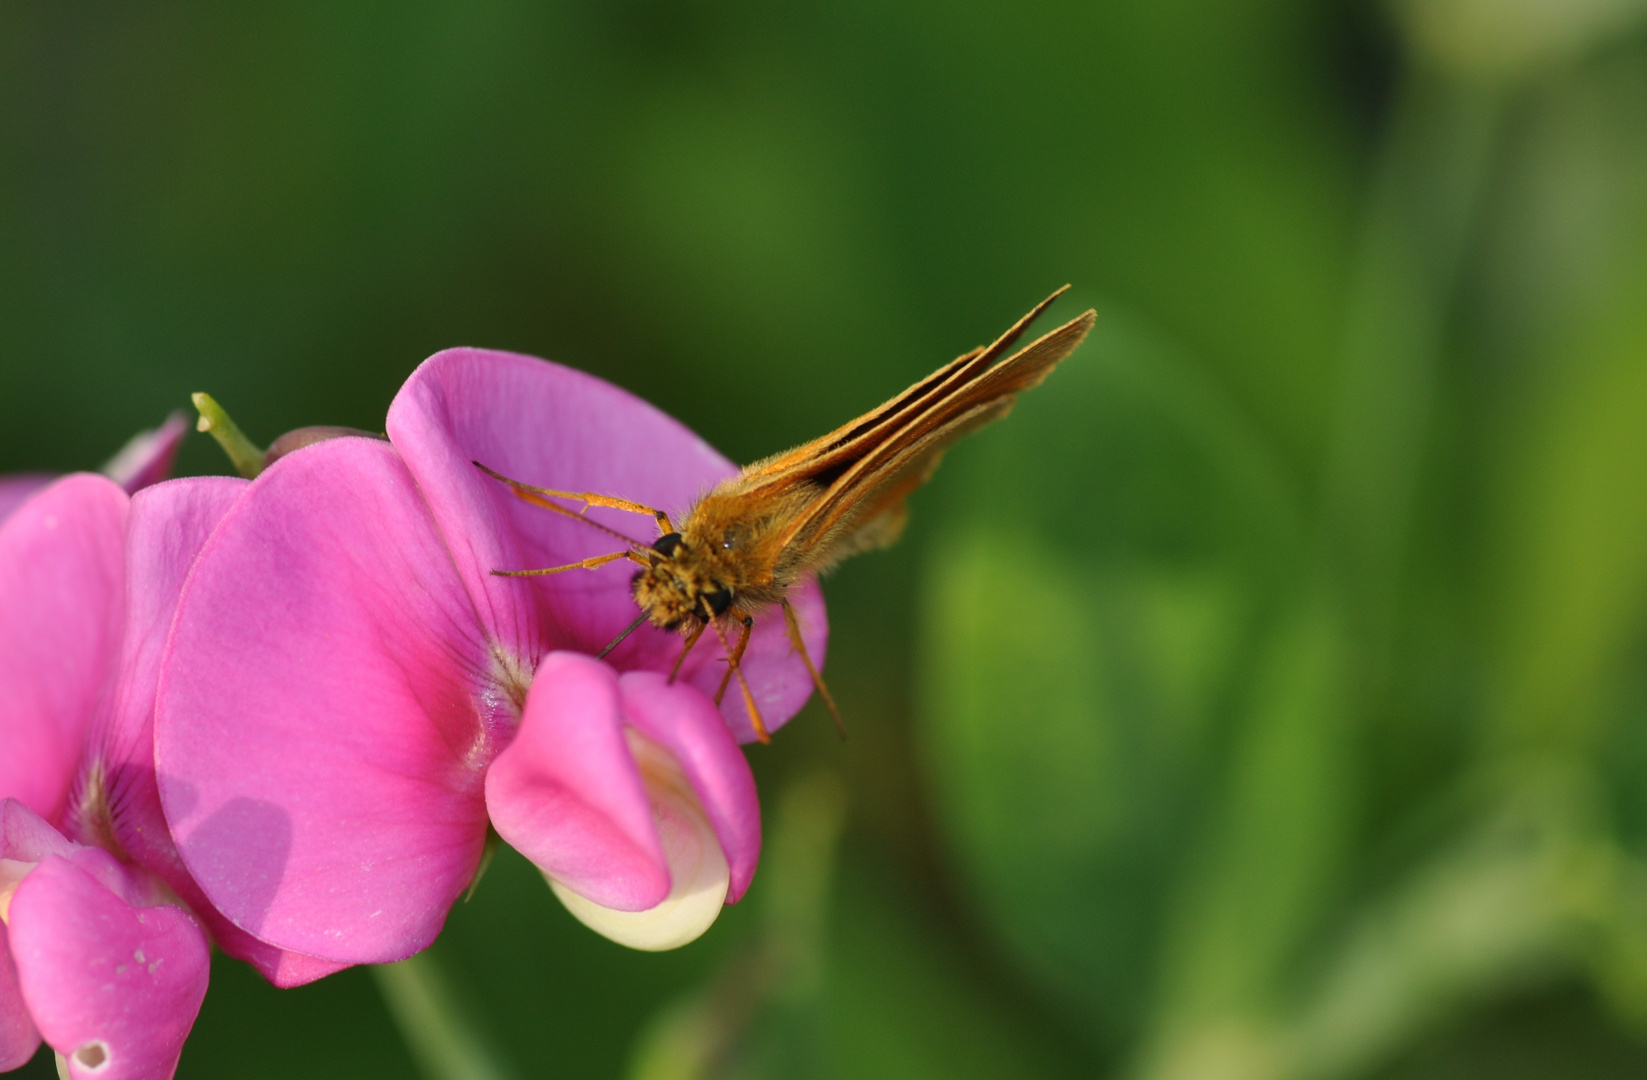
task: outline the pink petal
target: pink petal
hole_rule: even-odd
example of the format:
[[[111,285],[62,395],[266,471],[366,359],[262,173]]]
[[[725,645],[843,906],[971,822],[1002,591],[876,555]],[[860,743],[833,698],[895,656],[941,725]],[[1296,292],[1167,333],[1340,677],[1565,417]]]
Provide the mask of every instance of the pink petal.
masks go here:
[[[656,906],[670,892],[670,872],[652,818],[651,804],[624,735],[617,676],[607,665],[578,653],[556,652],[545,657],[533,682],[516,739],[496,759],[486,779],[487,806],[498,834],[555,880],[604,907],[636,912]]]
[[[4,522],[19,506],[37,491],[51,483],[55,477],[49,474],[32,473],[0,476],[0,525]]]
[[[735,471],[734,466],[677,421],[622,390],[585,373],[526,356],[475,349],[451,349],[431,357],[407,380],[390,408],[386,429],[422,488],[488,628],[520,657],[534,660],[553,647],[595,653],[635,616],[627,585],[633,566],[625,563],[528,583],[491,576],[490,570],[557,565],[624,548],[623,542],[590,526],[521,501],[470,463],[477,460],[504,474],[535,485],[616,495],[674,511],[683,511],[710,485]],[[648,544],[659,534],[657,524],[646,516],[592,508],[586,517]],[[671,636],[644,628],[628,651],[660,652]]]
[[[102,472],[130,494],[169,477],[178,449],[187,432],[186,417],[180,412],[173,412],[159,428],[144,431],[135,436],[103,467]],[[50,484],[57,477],[48,473],[23,473],[0,477],[0,523],[37,490]]]
[[[161,878],[188,903],[226,953],[252,963],[277,985],[289,986],[328,974],[341,966],[282,951],[245,933],[217,912],[188,873],[174,845],[162,813],[154,766],[153,713],[161,656],[185,578],[210,533],[249,486],[245,480],[225,477],[203,477],[163,482],[143,490],[132,499],[127,528],[125,626],[117,679],[100,707],[70,803],[70,829],[83,843],[97,843],[109,835],[127,856]]]
[[[169,478],[179,448],[188,431],[187,419],[182,412],[174,410],[158,428],[142,431],[129,440],[103,468],[102,472],[130,494]]]
[[[92,712],[113,668],[119,641],[123,583],[123,536],[128,499],[118,486],[99,476],[76,473],[37,493],[0,526],[0,745],[0,797],[16,796],[50,821],[62,812]]]
[[[674,756],[703,806],[729,864],[731,879],[727,902],[735,902],[744,894],[754,874],[761,847],[760,810],[754,780],[746,758],[709,699],[692,687],[668,684],[664,675],[654,672],[631,672],[619,678],[623,718]]]
[[[554,647],[596,653],[638,614],[628,588],[634,565],[622,560],[602,568],[529,579],[499,578],[490,571],[563,565],[624,548],[624,542],[570,518],[523,502],[471,464],[472,460],[534,486],[614,495],[667,510],[677,521],[712,484],[736,471],[734,466],[676,420],[626,392],[587,374],[534,358],[476,349],[454,349],[434,355],[409,378],[391,407],[386,428],[426,496],[485,624],[510,653],[528,666]],[[744,665],[768,728],[776,729],[803,705],[812,688],[805,667],[791,652],[780,612],[761,615]],[[620,670],[669,668],[681,646],[680,637],[646,625],[637,631],[608,658]],[[701,642],[681,677],[712,693],[719,681],[725,653],[712,636]],[[820,666],[827,630],[820,592],[810,583],[796,593],[809,646]],[[585,517],[645,543],[657,538],[657,524],[641,515],[591,507]],[[723,711],[744,740],[754,738],[739,694],[728,694]]]
[[[553,893],[577,920],[618,944],[645,951],[660,951],[678,948],[698,938],[715,922],[725,907],[730,881],[728,863],[702,808],[668,753],[630,728],[627,738],[646,783],[658,834],[670,872],[670,890],[660,903],[640,912],[606,908],[573,891],[552,877],[547,879]]]
[[[279,460],[256,481],[208,542],[185,588],[162,670],[156,710],[156,757],[161,798],[183,860],[214,905],[240,928],[282,948],[342,963],[401,959],[429,944],[478,865],[487,831],[481,775],[515,720],[511,695],[524,679],[502,665],[480,632],[478,620],[410,476],[387,443],[342,437]]]
[[[161,815],[153,761],[153,709],[161,656],[185,578],[206,539],[248,485],[246,481],[224,477],[205,477],[164,482],[136,495],[130,506],[125,546],[128,575],[125,588],[124,627],[116,680],[97,712],[71,806],[70,823],[78,839],[91,844],[98,833],[112,825],[115,838],[129,856],[155,869],[168,865],[181,869]],[[107,814],[112,809],[112,820],[74,821],[76,813]]]
[[[180,907],[136,907],[104,886],[99,879],[120,869],[111,857],[98,849],[82,849],[73,856],[50,856],[29,874],[18,889],[11,906],[9,936],[23,995],[43,1038],[68,1059],[71,1076],[113,1080],[136,1080],[171,1076],[205,994],[209,970],[208,948],[202,928]]]
[[[14,798],[0,799],[0,859],[23,863],[38,863],[50,855],[68,855],[78,848],[25,804]]]
[[[0,1072],[16,1069],[29,1061],[39,1046],[40,1037],[31,1019],[18,982],[17,972],[8,943],[9,928],[0,921]]]

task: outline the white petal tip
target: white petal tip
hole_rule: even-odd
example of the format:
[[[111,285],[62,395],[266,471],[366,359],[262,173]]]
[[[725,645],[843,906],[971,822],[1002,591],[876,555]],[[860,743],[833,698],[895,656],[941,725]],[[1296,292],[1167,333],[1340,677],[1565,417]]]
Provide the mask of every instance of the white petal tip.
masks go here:
[[[703,934],[723,910],[730,885],[729,864],[698,798],[682,777],[668,783],[668,771],[637,753],[648,782],[658,832],[670,870],[672,885],[669,895],[655,907],[642,911],[620,911],[596,904],[549,877],[551,889],[573,915],[590,928],[620,944],[642,951],[664,951],[686,945]]]

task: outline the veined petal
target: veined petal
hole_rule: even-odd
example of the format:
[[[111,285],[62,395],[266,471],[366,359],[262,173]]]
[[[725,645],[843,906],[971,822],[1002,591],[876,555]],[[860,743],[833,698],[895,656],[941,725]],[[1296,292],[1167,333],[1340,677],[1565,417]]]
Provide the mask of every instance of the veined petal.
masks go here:
[[[481,776],[513,724],[519,676],[484,640],[473,608],[411,477],[387,443],[342,437],[279,460],[256,481],[208,541],[184,589],[162,669],[156,707],[156,762],[162,803],[183,861],[214,906],[243,930],[282,948],[337,962],[383,962],[403,958],[430,944],[479,864],[487,826]]]
[[[497,833],[556,881],[604,906],[637,912],[656,906],[670,891],[669,867],[653,819],[651,803],[624,733],[617,676],[606,664],[577,653],[557,652],[547,655],[537,669],[517,737],[496,759],[486,779],[487,804]]]
[[[117,654],[122,608],[124,530],[128,498],[118,486],[103,477],[75,473],[34,494],[0,526],[0,745],[0,797],[17,797],[50,821],[63,811],[85,734]]]
[[[710,827],[731,873],[725,902],[736,902],[744,894],[754,875],[761,847],[760,809],[754,779],[746,759],[709,699],[692,687],[669,683],[657,672],[631,672],[620,677],[622,712],[627,722],[670,757]]]
[[[100,879],[120,869],[111,856],[97,849],[81,849],[71,856],[51,855],[27,876],[12,899],[8,932],[22,994],[41,1036],[67,1059],[71,1077],[104,1080],[147,1080],[171,1076],[205,994],[210,968],[204,931],[183,909],[171,906],[137,907],[105,886]],[[110,866],[88,867],[90,862],[107,862]]]

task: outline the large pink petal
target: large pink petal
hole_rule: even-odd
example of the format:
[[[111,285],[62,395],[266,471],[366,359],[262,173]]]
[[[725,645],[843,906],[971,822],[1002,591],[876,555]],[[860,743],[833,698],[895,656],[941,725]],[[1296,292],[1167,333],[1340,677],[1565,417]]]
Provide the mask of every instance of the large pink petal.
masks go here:
[[[62,812],[87,728],[115,661],[120,632],[123,580],[123,535],[128,499],[118,486],[100,476],[76,473],[37,493],[0,526],[0,745],[0,797],[16,796],[50,821]]]
[[[736,902],[749,886],[755,871],[761,847],[760,809],[754,780],[746,758],[710,700],[693,687],[667,683],[665,676],[655,672],[631,672],[619,678],[623,717],[639,731],[669,751],[680,765],[704,809],[727,860],[731,875],[727,903]]]
[[[584,523],[523,502],[471,464],[472,460],[534,486],[614,495],[669,511],[677,521],[712,484],[736,472],[735,466],[680,423],[644,401],[588,374],[530,357],[475,349],[452,349],[432,356],[407,380],[390,410],[386,429],[425,493],[469,590],[492,633],[528,667],[553,647],[596,653],[638,614],[628,588],[634,565],[622,560],[599,569],[528,579],[497,578],[490,571],[562,565],[623,548],[623,542]],[[775,729],[797,711],[811,692],[809,675],[790,649],[780,612],[759,616],[745,669],[768,727]],[[618,670],[665,669],[673,663],[682,639],[646,625],[608,657]],[[712,693],[724,668],[724,651],[712,635],[701,642],[681,677]],[[820,592],[810,583],[796,592],[809,645],[820,665],[828,631]],[[645,516],[591,507],[585,517],[648,544],[657,534],[657,525]],[[728,695],[723,711],[742,738],[754,738],[739,694]]]
[[[32,1058],[40,1043],[40,1037],[31,1019],[19,985],[17,973],[9,946],[9,928],[0,922],[0,1072],[10,1071],[23,1065]]]
[[[180,411],[173,411],[159,427],[140,432],[126,443],[103,468],[102,472],[131,494],[169,478],[179,448],[188,431],[186,416]]]
[[[431,942],[479,863],[486,831],[482,773],[513,725],[524,676],[507,668],[491,649],[412,479],[387,443],[342,437],[279,460],[257,480],[208,541],[185,588],[162,669],[156,709],[156,760],[162,802],[183,860],[214,905],[239,927],[280,947],[337,962],[379,962],[403,958]]]
[[[188,873],[174,845],[162,813],[154,769],[153,714],[161,657],[184,580],[211,532],[249,485],[247,481],[225,477],[203,477],[163,482],[139,492],[132,500],[127,529],[125,626],[117,679],[101,704],[70,804],[70,829],[83,843],[101,843],[107,836],[129,857],[162,879],[191,906],[226,953],[252,963],[277,985],[290,986],[329,974],[340,966],[289,953],[248,935],[217,912]]]
[[[595,652],[636,614],[626,586],[633,567],[627,563],[527,583],[494,577],[490,570],[563,564],[624,547],[623,542],[583,523],[519,501],[505,486],[479,472],[472,460],[536,486],[612,494],[679,513],[734,467],[682,424],[623,390],[583,372],[522,355],[475,349],[450,349],[428,359],[405,383],[388,412],[387,431],[420,484],[489,628],[521,657],[534,660],[553,647]],[[657,524],[646,516],[592,508],[586,517],[649,544],[658,534]],[[662,650],[669,636],[643,629],[625,655]]]
[[[578,653],[554,652],[545,657],[534,680],[517,737],[495,762],[486,779],[487,804],[495,827],[502,838],[564,886],[602,906],[629,912],[653,908],[670,893],[670,872],[653,820],[651,803],[625,737],[617,677],[607,665]]]
[[[112,858],[98,849],[82,849],[72,856],[50,856],[24,879],[11,903],[9,935],[22,993],[42,1037],[67,1058],[71,1076],[111,1080],[149,1080],[171,1076],[206,991],[210,958],[203,929],[183,909],[171,906],[137,907],[105,886],[101,879],[120,870]]]
[[[0,476],[0,525],[4,522],[20,505],[36,492],[51,483],[55,479],[51,474],[33,473]]]

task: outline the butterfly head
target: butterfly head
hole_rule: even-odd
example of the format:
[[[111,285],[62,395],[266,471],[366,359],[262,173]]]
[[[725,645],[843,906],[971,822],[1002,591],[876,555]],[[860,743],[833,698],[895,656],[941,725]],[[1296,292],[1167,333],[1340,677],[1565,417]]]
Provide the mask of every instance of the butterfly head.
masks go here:
[[[649,564],[632,578],[633,597],[654,626],[674,630],[693,623],[705,622],[726,612],[734,600],[732,590],[719,579],[714,552],[703,545],[690,542],[676,531],[659,537],[647,552]]]

